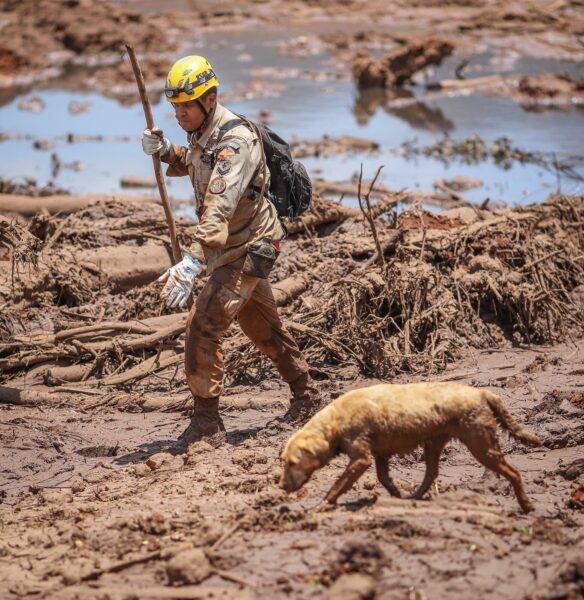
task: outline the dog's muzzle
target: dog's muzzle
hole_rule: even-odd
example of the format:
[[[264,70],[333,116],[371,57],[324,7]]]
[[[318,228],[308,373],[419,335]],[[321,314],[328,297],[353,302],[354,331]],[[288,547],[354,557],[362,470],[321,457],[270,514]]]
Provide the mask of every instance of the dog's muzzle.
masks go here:
[[[279,486],[287,492],[293,492],[301,488],[304,483],[308,480],[308,476],[303,472],[296,472],[293,468],[289,467],[284,467],[282,475],[280,479]]]

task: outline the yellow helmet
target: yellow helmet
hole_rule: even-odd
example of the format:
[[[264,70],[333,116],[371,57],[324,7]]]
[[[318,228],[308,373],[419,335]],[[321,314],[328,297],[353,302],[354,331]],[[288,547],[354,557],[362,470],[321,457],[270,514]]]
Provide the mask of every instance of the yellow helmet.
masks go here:
[[[219,82],[210,63],[203,56],[192,55],[180,59],[174,63],[167,76],[165,88],[165,94],[168,100],[172,103],[182,103],[197,99],[203,95],[208,89],[218,86]]]

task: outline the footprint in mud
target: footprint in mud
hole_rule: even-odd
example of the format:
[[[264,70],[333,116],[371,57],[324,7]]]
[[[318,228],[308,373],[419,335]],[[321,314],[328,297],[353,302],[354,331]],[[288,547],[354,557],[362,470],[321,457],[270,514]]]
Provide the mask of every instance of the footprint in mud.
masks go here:
[[[544,446],[553,449],[576,446],[584,443],[584,423],[581,418],[584,413],[584,395],[580,392],[572,390],[554,390],[545,394],[544,398],[528,412],[528,422],[539,425],[540,429],[539,433],[542,438]]]
[[[119,445],[112,446],[106,445],[99,445],[97,446],[92,446],[76,450],[76,453],[81,456],[88,458],[109,457],[113,457],[118,455],[121,449]]]

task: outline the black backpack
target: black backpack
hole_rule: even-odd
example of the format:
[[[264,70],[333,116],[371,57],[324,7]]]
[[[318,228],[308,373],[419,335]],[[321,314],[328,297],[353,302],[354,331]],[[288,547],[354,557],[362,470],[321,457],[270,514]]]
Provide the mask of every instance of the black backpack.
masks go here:
[[[295,218],[302,214],[310,207],[312,198],[312,184],[305,168],[299,161],[295,161],[291,156],[290,147],[281,137],[264,124],[252,122],[243,116],[229,121],[220,127],[218,142],[220,142],[224,135],[230,130],[241,124],[246,124],[260,136],[263,146],[267,167],[270,172],[270,187],[267,195],[269,200],[274,204],[280,218]]]

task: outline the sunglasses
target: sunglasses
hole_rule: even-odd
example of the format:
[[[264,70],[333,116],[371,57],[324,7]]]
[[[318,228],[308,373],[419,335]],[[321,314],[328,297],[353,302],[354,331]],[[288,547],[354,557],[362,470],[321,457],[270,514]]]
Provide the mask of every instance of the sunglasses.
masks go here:
[[[170,87],[165,87],[165,95],[169,98],[174,98],[178,96],[183,92],[189,95],[193,94],[196,88],[207,83],[216,76],[213,70],[207,70],[199,75],[194,81],[190,81],[186,83],[181,87],[176,88]]]

